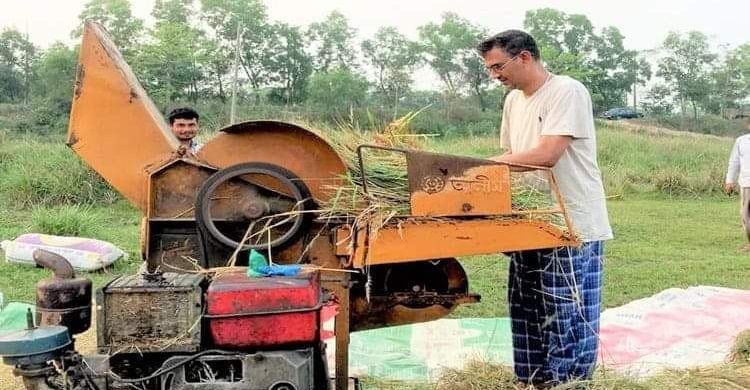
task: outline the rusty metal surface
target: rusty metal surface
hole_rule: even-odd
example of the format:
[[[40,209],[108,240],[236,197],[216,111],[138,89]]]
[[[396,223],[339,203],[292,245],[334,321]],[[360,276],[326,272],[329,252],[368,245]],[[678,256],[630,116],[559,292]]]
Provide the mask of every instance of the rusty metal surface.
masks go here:
[[[149,207],[148,218],[189,219],[194,217],[194,208],[197,192],[201,185],[216,170],[185,160],[176,160],[151,175]]]
[[[364,144],[357,147],[360,170],[363,176],[363,190],[367,195],[368,191],[365,158],[364,151],[369,149],[404,154],[409,184],[411,216],[481,216],[506,214],[511,212],[511,199],[510,170],[508,166],[488,160],[413,150]]]
[[[82,159],[139,209],[146,211],[146,204],[148,175],[145,169],[150,165],[166,160],[177,150],[179,144],[168,128],[166,123],[104,30],[98,24],[86,23],[81,46],[76,82],[70,117],[67,143]]]
[[[515,219],[503,220],[482,219],[462,220],[426,220],[411,219],[403,221],[397,225],[384,227],[368,237],[365,229],[360,229],[353,244],[350,240],[352,234],[346,229],[339,229],[336,252],[340,255],[351,255],[354,267],[361,268],[367,265],[384,264],[449,257],[455,257],[567,246],[575,246],[580,243],[561,230],[545,222],[534,220],[519,220]]]
[[[72,266],[63,256],[44,250],[38,249],[32,254],[36,264],[54,271],[54,277],[41,280],[36,284],[36,323],[43,326],[52,325],[59,325],[66,326],[72,334],[82,333],[90,327],[91,319],[92,281],[84,278],[76,278]]]
[[[511,198],[510,171],[508,166],[495,164],[488,161],[423,152],[408,152],[407,161],[411,198],[411,211],[413,216],[472,216],[505,214],[511,212]]]
[[[189,274],[164,273],[162,282],[150,283],[138,275],[125,276],[115,279],[96,293],[97,315],[97,344],[101,353],[128,352],[194,352],[200,349],[201,343],[202,286],[204,279],[203,275]]]
[[[460,304],[475,303],[481,298],[477,295],[469,293],[469,286],[466,274],[460,263],[454,259],[436,259],[428,261],[379,265],[369,267],[367,274],[357,287],[352,290],[352,329],[359,330],[434,320],[445,316]],[[369,286],[369,294],[364,290],[363,285]]]
[[[277,165],[290,171],[296,175],[306,184],[314,198],[320,200],[328,200],[333,194],[325,187],[340,183],[340,177],[348,172],[341,158],[327,142],[314,133],[294,124],[274,121],[250,121],[227,127],[203,146],[198,153],[199,158],[216,167],[223,168],[243,162],[263,162]]]

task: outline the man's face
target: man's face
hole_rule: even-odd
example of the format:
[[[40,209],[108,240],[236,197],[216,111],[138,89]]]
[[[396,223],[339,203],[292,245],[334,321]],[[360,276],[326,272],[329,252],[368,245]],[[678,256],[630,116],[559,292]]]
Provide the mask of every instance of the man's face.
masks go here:
[[[177,118],[179,119],[175,119],[171,126],[172,131],[179,141],[188,141],[192,139],[197,135],[198,129],[198,124],[197,119],[181,119]]]
[[[519,53],[519,55],[513,56],[498,48],[494,48],[485,53],[483,57],[485,66],[490,77],[501,82],[506,88],[513,89],[519,88],[519,77],[523,69],[524,52]]]

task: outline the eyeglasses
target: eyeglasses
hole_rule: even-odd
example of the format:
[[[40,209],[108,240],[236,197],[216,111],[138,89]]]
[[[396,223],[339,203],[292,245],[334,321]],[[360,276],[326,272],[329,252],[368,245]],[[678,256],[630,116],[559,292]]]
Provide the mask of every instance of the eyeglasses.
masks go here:
[[[486,71],[489,73],[498,73],[504,70],[508,65],[510,63],[516,59],[520,54],[520,53],[516,55],[515,55],[505,62],[501,64],[495,64],[486,67]]]

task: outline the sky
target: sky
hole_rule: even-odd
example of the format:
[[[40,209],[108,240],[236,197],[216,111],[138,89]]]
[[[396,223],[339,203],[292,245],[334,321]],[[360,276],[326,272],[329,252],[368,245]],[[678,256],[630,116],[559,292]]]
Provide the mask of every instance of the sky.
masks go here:
[[[417,26],[433,21],[438,21],[442,13],[451,11],[494,32],[510,28],[521,28],[525,12],[530,9],[550,7],[569,13],[582,13],[590,19],[596,28],[611,26],[618,27],[626,38],[626,46],[630,49],[651,49],[658,46],[669,31],[682,31],[697,30],[706,33],[718,43],[725,43],[734,46],[750,41],[750,31],[747,27],[750,4],[748,0],[715,0],[711,2],[692,0],[632,0],[628,1],[584,0],[560,0],[556,1],[530,0],[512,2],[505,0],[317,0],[313,1],[295,0],[265,0],[270,19],[297,25],[304,25],[321,20],[334,9],[346,15],[358,32],[359,38],[370,37],[381,26],[394,26],[407,35],[415,38]],[[57,40],[70,41],[69,33],[77,25],[77,17],[87,0],[0,0],[0,28],[13,26],[22,31],[28,30],[30,39],[43,48]],[[153,0],[131,0],[136,16],[147,19],[153,6]]]
[[[629,0],[623,1],[593,0],[528,0],[512,2],[505,0],[342,0],[265,0],[269,19],[302,26],[322,20],[333,10],[343,13],[357,30],[359,39],[370,38],[380,26],[394,26],[411,38],[417,38],[417,27],[426,23],[439,21],[441,13],[451,11],[494,32],[512,28],[521,28],[526,10],[549,7],[568,13],[578,13],[586,15],[597,30],[607,26],[616,26],[624,34],[626,49],[649,50],[659,47],[669,31],[687,32],[694,29],[708,35],[716,45],[724,44],[734,47],[750,41],[750,30],[747,26],[750,13],[750,0],[715,0],[710,2],[693,0]],[[13,26],[23,32],[28,31],[31,41],[43,48],[58,40],[71,44],[70,32],[79,23],[77,18],[87,0],[0,0],[0,29]],[[154,0],[131,0],[135,15],[148,21]]]

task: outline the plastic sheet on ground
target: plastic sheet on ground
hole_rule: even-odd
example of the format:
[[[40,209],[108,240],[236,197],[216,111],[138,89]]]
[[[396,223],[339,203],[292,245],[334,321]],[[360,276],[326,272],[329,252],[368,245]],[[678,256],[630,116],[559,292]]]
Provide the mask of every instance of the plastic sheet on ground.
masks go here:
[[[28,304],[16,302],[10,302],[0,310],[0,334],[11,331],[23,329],[27,328],[27,312],[30,308],[33,314],[35,311],[35,306]]]
[[[43,249],[64,256],[76,271],[94,271],[110,265],[117,260],[127,256],[124,252],[113,244],[100,240],[77,237],[64,237],[33,233],[21,235],[12,241],[1,241],[0,246],[5,254],[6,261],[34,266],[33,253],[36,249]]]
[[[508,318],[465,318],[463,319],[443,319],[426,323],[397,326],[352,333],[349,352],[351,376],[368,376],[409,381],[422,381],[436,379],[444,368],[462,368],[467,361],[474,359],[508,364],[512,364],[512,351],[510,331],[510,322]],[[329,338],[327,347],[329,370],[333,373],[334,369],[335,341]]]
[[[607,310],[602,315],[600,359],[605,366],[635,377],[644,378],[666,368],[687,368],[719,364],[725,361],[737,335],[742,331],[750,328],[750,291],[705,286],[683,289],[669,289],[649,298],[634,301],[623,306]]]
[[[684,289],[669,289],[648,298],[637,300],[620,307],[606,310],[602,313],[600,355],[600,364],[626,374],[642,378],[666,368],[686,368],[712,365],[724,362],[738,333],[750,327],[750,291],[713,287],[701,286]],[[436,380],[444,368],[462,368],[471,358],[498,364],[512,365],[512,350],[509,318],[466,319],[443,319],[427,323],[399,326],[352,333],[350,345],[350,376],[371,376],[385,379],[427,381]],[[335,345],[331,337],[327,342],[329,369],[333,374]],[[333,327],[331,320],[326,326]]]

